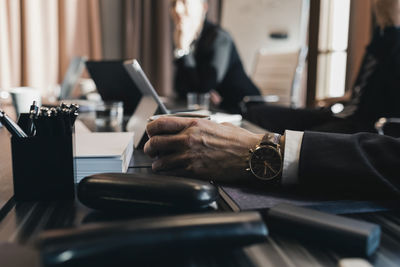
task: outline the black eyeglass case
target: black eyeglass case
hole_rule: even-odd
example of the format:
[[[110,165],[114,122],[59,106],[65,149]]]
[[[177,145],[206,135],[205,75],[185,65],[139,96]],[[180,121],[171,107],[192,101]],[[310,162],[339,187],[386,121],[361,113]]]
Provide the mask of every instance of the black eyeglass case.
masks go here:
[[[208,209],[210,205],[216,201],[218,194],[216,187],[206,182],[191,179],[148,174],[133,174],[111,173],[105,173],[86,177],[78,184],[78,199],[85,205],[96,210],[111,211],[142,211],[151,210],[152,212],[165,210],[188,211],[194,211]]]

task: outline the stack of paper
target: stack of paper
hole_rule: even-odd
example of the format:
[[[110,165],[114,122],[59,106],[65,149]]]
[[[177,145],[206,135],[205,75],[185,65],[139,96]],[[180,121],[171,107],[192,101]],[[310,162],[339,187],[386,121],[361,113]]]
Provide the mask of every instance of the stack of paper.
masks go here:
[[[76,134],[75,143],[75,159],[76,181],[77,183],[85,177],[91,175],[98,173],[114,172],[126,172],[132,157],[134,146],[134,133],[112,133],[84,133]]]

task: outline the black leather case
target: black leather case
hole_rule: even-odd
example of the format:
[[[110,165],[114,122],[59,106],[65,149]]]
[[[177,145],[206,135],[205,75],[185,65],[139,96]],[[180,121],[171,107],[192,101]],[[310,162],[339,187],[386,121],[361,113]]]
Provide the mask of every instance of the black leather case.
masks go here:
[[[93,209],[109,211],[153,211],[153,212],[165,210],[192,211],[207,209],[211,203],[215,202],[218,196],[217,189],[209,183],[190,179],[148,174],[132,174],[108,173],[106,174],[98,174],[84,178],[78,185],[78,199],[85,205]]]
[[[229,213],[212,212],[207,213],[173,216],[157,217],[109,223],[88,224],[77,228],[46,231],[39,236],[35,243],[41,252],[43,261],[45,266],[143,266],[139,262],[143,258],[144,266],[171,266],[163,260],[167,258],[180,258],[193,253],[198,253],[203,256],[208,254],[209,252],[227,250],[266,241],[268,230],[259,213],[255,212]],[[161,261],[156,264],[150,264],[154,261]]]
[[[320,212],[315,210],[303,208],[287,204],[282,203],[270,209],[267,214],[266,219],[267,224],[272,233],[277,233],[282,234],[305,241],[316,243],[326,247],[342,250],[353,256],[370,256],[379,248],[381,232],[381,229],[379,225],[340,216]]]

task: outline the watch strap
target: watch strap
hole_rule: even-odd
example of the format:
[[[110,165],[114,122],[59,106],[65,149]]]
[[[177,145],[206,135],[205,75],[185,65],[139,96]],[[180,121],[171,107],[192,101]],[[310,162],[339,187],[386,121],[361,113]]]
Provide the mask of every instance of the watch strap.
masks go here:
[[[266,133],[263,137],[260,143],[260,145],[273,145],[278,146],[280,144],[280,140],[282,136],[282,135],[275,133]]]

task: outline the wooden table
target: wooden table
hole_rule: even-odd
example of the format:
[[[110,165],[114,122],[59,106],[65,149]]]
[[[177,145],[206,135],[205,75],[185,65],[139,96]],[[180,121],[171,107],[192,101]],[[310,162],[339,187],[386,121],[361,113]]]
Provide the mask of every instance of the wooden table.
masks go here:
[[[76,227],[91,219],[90,215],[92,211],[76,201],[63,202],[59,201],[43,203],[35,202],[15,203],[13,199],[11,156],[9,135],[4,128],[0,128],[0,238],[0,242],[15,242],[21,244],[30,244],[38,234],[45,230],[66,227]],[[180,266],[283,266],[337,266],[338,260],[352,255],[336,252],[319,246],[307,245],[296,240],[292,240],[271,234],[266,243],[257,245],[234,251],[219,252],[214,255],[194,255],[183,258],[173,265]],[[380,249],[372,258],[368,259],[375,266],[400,266],[400,211],[387,211],[383,212],[348,215],[349,216],[380,224],[383,230],[382,240]],[[263,130],[244,121],[244,128],[259,132]],[[149,168],[130,168],[128,172],[149,172]],[[140,161],[142,157],[146,157],[140,151],[136,151],[136,160]]]

